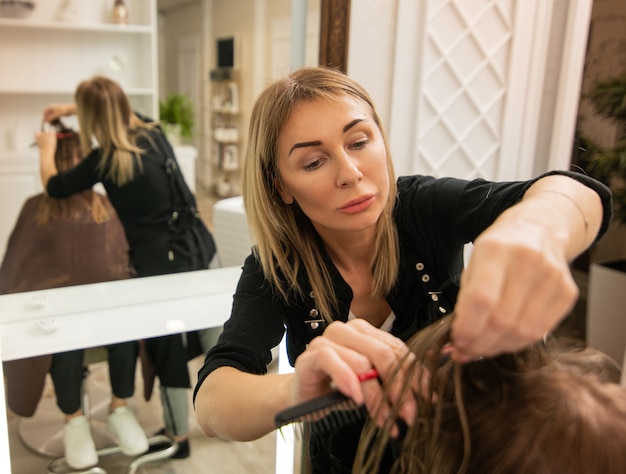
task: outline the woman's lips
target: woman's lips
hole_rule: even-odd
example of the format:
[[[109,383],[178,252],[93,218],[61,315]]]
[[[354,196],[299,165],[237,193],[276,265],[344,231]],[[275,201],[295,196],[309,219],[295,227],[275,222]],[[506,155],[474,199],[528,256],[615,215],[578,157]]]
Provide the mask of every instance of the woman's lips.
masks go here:
[[[360,212],[368,208],[373,204],[375,196],[367,196],[355,199],[349,202],[343,206],[339,208],[339,212],[351,214]]]

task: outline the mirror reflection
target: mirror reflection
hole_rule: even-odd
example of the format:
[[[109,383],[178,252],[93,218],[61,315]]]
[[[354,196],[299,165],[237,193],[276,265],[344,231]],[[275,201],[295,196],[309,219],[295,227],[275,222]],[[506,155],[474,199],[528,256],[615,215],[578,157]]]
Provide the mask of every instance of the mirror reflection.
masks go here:
[[[4,176],[0,238],[4,262],[3,293],[13,293],[123,279],[134,286],[131,277],[169,273],[148,257],[141,265],[128,212],[143,196],[120,200],[110,183],[95,187],[98,193],[64,189],[57,195],[72,194],[62,207],[42,193],[38,156],[53,149],[47,139],[59,150],[71,139],[78,146],[81,127],[97,121],[89,133],[103,151],[115,138],[96,123],[101,117],[86,104],[92,104],[89,88],[109,91],[110,95],[118,95],[114,85],[119,85],[137,114],[131,121],[138,134],[168,153],[170,143],[178,165],[168,170],[168,176],[179,175],[179,182],[160,183],[178,189],[184,201],[182,209],[175,209],[181,222],[187,206],[198,209],[202,225],[188,239],[204,240],[202,228],[213,230],[214,203],[232,197],[241,216],[236,197],[240,194],[239,171],[245,145],[245,129],[254,95],[264,83],[290,70],[292,4],[304,8],[306,31],[298,32],[306,45],[304,63],[317,64],[319,38],[320,2],[199,0],[129,2],[101,0],[97,6],[62,0],[51,2],[25,2],[28,12],[10,11],[0,4],[0,36],[15,47],[0,56],[0,62],[14,65],[0,84],[4,105],[0,117],[0,128],[6,131],[6,142],[1,147],[4,162],[19,163],[20,169]],[[180,376],[188,371],[171,363],[204,352],[213,343],[218,332],[210,330],[149,339],[120,348],[106,345],[104,354],[81,350],[4,364],[8,397],[12,472],[79,469],[94,465],[94,450],[114,442],[121,450],[102,460],[114,473],[147,449],[184,462],[183,472],[194,472],[189,439],[193,434],[219,451],[227,448],[221,440],[208,440],[197,433],[189,403],[190,378]],[[215,269],[229,264],[228,260],[205,245],[200,247],[201,265],[180,265],[175,271],[193,271],[210,266]],[[39,368],[32,399],[23,408],[23,387],[19,386],[24,365]],[[76,86],[97,74],[114,82],[85,83],[84,102],[74,94]],[[258,441],[259,450],[273,464],[274,438]],[[177,262],[197,247],[168,250],[167,260]],[[92,387],[88,401],[95,409],[87,414],[80,392],[85,383]],[[53,319],[39,320],[39,331],[57,332]],[[54,172],[42,178],[46,181],[64,168],[49,152]],[[150,123],[150,119],[160,119],[167,142]],[[58,125],[57,129],[38,134],[35,147],[31,146],[33,132]],[[129,368],[137,354],[142,362],[129,377]],[[189,377],[195,378],[194,360],[189,363]],[[27,303],[44,307],[50,301],[38,300]],[[93,446],[84,449],[85,438],[93,438]],[[39,260],[26,256],[36,247]],[[49,464],[51,458],[66,455],[62,461]],[[45,233],[46,244],[34,240]],[[148,150],[139,137],[135,145]],[[45,125],[42,119],[45,110],[50,114]],[[135,434],[144,429],[148,440]],[[172,441],[177,441],[177,450],[171,454]],[[13,317],[4,310],[4,323]],[[122,228],[129,240],[119,239]],[[234,446],[230,458],[239,459]],[[118,183],[121,190],[133,183]],[[67,445],[80,445],[68,453]],[[90,374],[83,380],[83,366]],[[103,233],[92,232],[96,225]]]

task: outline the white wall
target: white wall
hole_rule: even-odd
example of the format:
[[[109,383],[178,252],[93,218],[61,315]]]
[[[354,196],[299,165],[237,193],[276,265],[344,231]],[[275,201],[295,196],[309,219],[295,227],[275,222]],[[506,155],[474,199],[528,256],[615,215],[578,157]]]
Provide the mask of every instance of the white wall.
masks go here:
[[[353,0],[353,6],[350,12],[350,23],[348,45],[349,49],[348,56],[347,73],[368,91],[374,102],[384,127],[388,131],[391,105],[392,76],[394,65],[394,58],[397,4],[399,0],[386,0],[382,2],[378,0]],[[356,1],[358,1],[358,8],[354,8]]]
[[[537,72],[533,75],[519,67],[532,80],[540,79],[534,90],[526,91],[530,85],[513,73],[509,78],[507,105],[509,121],[519,121],[508,135],[508,143],[501,142],[500,147],[508,147],[506,161],[517,161],[512,172],[504,176],[526,177],[554,167],[568,168],[570,151],[563,153],[563,149],[571,149],[576,110],[579,94],[579,81],[576,75],[576,67],[581,72],[584,43],[586,36],[586,23],[572,23],[583,18],[590,2],[585,0],[574,3],[574,8],[581,11],[577,18],[567,10],[573,3],[556,0],[549,3],[542,0],[519,1],[510,3],[514,22],[523,14],[528,16],[526,22],[535,29],[522,28],[514,35],[510,53],[519,58],[520,52],[533,60],[528,66]],[[352,3],[349,43],[348,73],[370,91],[389,136],[398,135],[399,129],[391,130],[392,116],[403,108],[410,107],[415,91],[400,92],[394,106],[393,93],[399,94],[397,84],[403,82],[410,89],[411,74],[418,78],[412,86],[418,90],[422,50],[411,43],[423,41],[425,16],[449,3],[458,9],[461,3],[444,1],[438,2],[402,0],[358,0],[358,9]],[[400,157],[391,139],[398,174],[411,171],[411,163]],[[412,127],[410,113],[409,118],[395,121],[397,127]],[[551,159],[550,154],[555,145],[554,141],[559,141],[558,157]],[[577,43],[568,36],[573,26],[577,27]],[[484,4],[487,9],[494,4],[486,1],[473,4]],[[400,152],[417,145],[407,143]],[[553,129],[555,120],[561,129]],[[411,18],[406,18],[405,11],[410,11]],[[424,110],[417,109],[415,116]],[[459,175],[467,172],[459,170]]]

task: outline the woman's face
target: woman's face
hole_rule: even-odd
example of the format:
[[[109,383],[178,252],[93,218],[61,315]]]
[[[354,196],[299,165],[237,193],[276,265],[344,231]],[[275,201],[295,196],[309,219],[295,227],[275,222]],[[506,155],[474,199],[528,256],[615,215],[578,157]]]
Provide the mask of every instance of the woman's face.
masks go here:
[[[278,143],[278,166],[281,180],[280,193],[284,202],[290,204],[295,201],[323,236],[329,232],[346,232],[373,229],[387,202],[389,191],[389,181],[386,150],[382,135],[373,118],[372,112],[367,103],[346,95],[335,101],[302,102],[295,107],[279,136]]]

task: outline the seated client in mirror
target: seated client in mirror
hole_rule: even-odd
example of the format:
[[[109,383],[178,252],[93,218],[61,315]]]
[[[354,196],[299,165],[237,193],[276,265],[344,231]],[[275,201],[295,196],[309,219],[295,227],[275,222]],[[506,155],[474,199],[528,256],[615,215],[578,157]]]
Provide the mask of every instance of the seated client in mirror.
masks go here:
[[[46,289],[131,278],[131,268],[128,261],[128,247],[122,226],[108,198],[89,188],[66,199],[54,199],[42,192],[26,200],[10,237],[0,271],[0,294]],[[84,374],[82,349],[67,352],[14,361],[4,362],[4,368],[7,379],[7,403],[16,414],[26,417],[33,416],[42,394],[46,375],[50,371],[57,403],[65,418],[63,438],[67,462],[74,468],[83,468],[97,464],[98,459],[89,424],[82,410],[81,401],[81,386]],[[107,346],[110,382],[112,393],[108,426],[118,439],[124,453],[134,455],[146,451],[148,447],[146,436],[125,401],[134,394],[135,371],[138,349],[136,341]],[[69,169],[80,161],[81,154],[78,135],[57,121],[57,143],[54,155],[55,164],[59,170]]]

